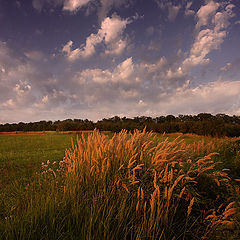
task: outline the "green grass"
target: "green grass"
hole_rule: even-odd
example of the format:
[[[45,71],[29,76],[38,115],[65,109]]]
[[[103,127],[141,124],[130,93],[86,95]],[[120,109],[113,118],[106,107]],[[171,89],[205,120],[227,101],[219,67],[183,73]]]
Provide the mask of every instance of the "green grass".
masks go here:
[[[197,187],[189,188],[187,192],[198,200],[194,204],[193,213],[185,224],[186,214],[182,211],[188,208],[183,204],[181,211],[176,213],[176,219],[169,215],[173,225],[165,227],[164,222],[159,222],[161,215],[153,215],[149,207],[146,216],[142,213],[136,215],[136,204],[137,188],[128,183],[129,179],[125,178],[128,168],[122,168],[121,172],[117,171],[121,164],[127,164],[132,153],[126,149],[123,142],[119,151],[120,157],[113,155],[118,150],[101,148],[102,153],[112,160],[109,171],[106,171],[106,175],[97,176],[95,164],[89,155],[91,164],[77,170],[78,177],[72,182],[71,173],[67,179],[59,175],[56,180],[50,172],[46,177],[40,174],[42,162],[50,161],[49,166],[56,170],[57,165],[51,165],[55,160],[58,164],[65,155],[65,150],[71,148],[71,139],[76,140],[76,134],[61,134],[57,134],[0,136],[0,233],[5,232],[4,239],[113,239],[158,239],[171,239],[166,236],[175,236],[175,229],[178,224],[182,227],[178,239],[201,239],[194,235],[194,231],[200,234],[205,230],[195,221],[203,221],[200,208],[218,205],[223,201],[225,208],[227,201],[233,200],[234,195],[229,194],[227,189],[208,189],[210,181],[207,174],[199,178]],[[181,135],[177,141],[183,140],[191,146],[183,155],[175,155],[183,158],[187,165],[183,168],[185,172],[190,165],[188,159],[195,161],[212,152],[219,152],[220,156],[214,156],[212,159],[223,163],[216,166],[216,170],[230,168],[229,175],[232,179],[240,177],[239,146],[234,139],[205,137],[192,135]],[[144,155],[143,160],[144,164],[143,173],[138,176],[145,193],[150,197],[154,188],[151,184],[152,180],[152,174],[149,175],[147,168],[152,169],[149,155]],[[234,233],[229,231],[222,233],[221,226],[212,239],[238,239],[239,229]],[[118,178],[130,189],[130,196],[123,188],[117,198],[112,188]],[[178,134],[158,135],[157,142],[163,141],[168,137],[169,142],[174,141]],[[87,152],[91,152],[96,155],[94,148],[98,149],[97,145],[89,144]],[[223,195],[217,203],[212,198],[217,194]],[[136,139],[137,152],[141,150],[141,145]],[[103,165],[104,159],[101,155],[97,161]],[[94,137],[87,140],[97,142],[98,137]],[[79,162],[80,158],[75,156],[72,160]],[[197,146],[200,142],[198,153],[193,146]],[[107,143],[107,139],[102,138],[101,143]],[[146,141],[151,141],[151,137],[146,136]],[[162,202],[160,198],[158,206],[159,210]],[[91,167],[96,173],[90,174]],[[136,160],[140,161],[140,152]],[[181,190],[179,186],[174,194]],[[238,184],[233,180],[231,184]],[[184,203],[189,205],[189,200]],[[144,135],[141,141],[145,141]],[[160,188],[164,186],[158,183]],[[130,139],[126,136],[125,141]],[[109,139],[113,138],[111,133]],[[72,149],[69,153],[73,154]]]
[[[25,135],[3,136],[0,135],[0,184],[3,186],[13,181],[18,181],[22,179],[28,179],[34,172],[39,170],[40,163],[48,160],[53,161],[58,161],[62,159],[64,155],[65,150],[71,146],[71,138],[76,139],[76,134],[47,134],[45,135]]]

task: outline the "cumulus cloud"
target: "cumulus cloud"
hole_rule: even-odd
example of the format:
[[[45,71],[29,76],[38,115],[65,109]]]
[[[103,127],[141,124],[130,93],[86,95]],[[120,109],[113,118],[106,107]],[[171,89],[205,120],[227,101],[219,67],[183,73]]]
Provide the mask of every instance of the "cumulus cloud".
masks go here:
[[[86,40],[85,46],[72,50],[73,41],[69,41],[62,49],[62,52],[65,53],[69,61],[74,61],[81,57],[86,58],[94,55],[96,51],[95,48],[99,43],[104,43],[106,47],[105,52],[107,54],[116,55],[120,55],[123,51],[127,45],[127,41],[122,38],[123,32],[128,24],[131,22],[129,19],[122,19],[116,15],[112,15],[112,17],[108,17],[103,20],[101,24],[101,27],[96,34],[91,34]]]
[[[223,10],[217,11],[220,5],[214,1],[210,1],[205,5],[200,8],[197,13],[198,21],[196,25],[197,33],[193,44],[191,48],[189,56],[184,60],[183,65],[183,69],[187,71],[195,66],[200,65],[209,64],[210,60],[207,56],[211,51],[219,49],[225,38],[227,34],[227,28],[229,25],[229,19],[234,16],[232,9],[234,8],[234,4],[227,4]],[[207,28],[201,29],[199,27],[207,25]]]
[[[163,57],[152,63],[134,63],[134,58],[130,57],[118,63],[113,68],[88,68],[73,74],[65,69],[62,71],[63,79],[68,79],[68,81],[61,81],[61,77],[48,79],[46,88],[43,75],[35,77],[33,69],[31,74],[27,71],[22,71],[21,80],[13,77],[13,72],[8,80],[11,82],[8,94],[4,96],[0,95],[1,99],[0,110],[4,113],[5,119],[0,120],[5,122],[10,121],[36,121],[41,119],[86,118],[95,120],[114,115],[127,116],[146,115],[157,116],[162,114],[197,113],[206,111],[214,113],[223,112],[231,114],[240,111],[240,101],[239,97],[240,87],[240,81],[218,81],[200,85],[196,87],[191,86],[188,76],[179,66],[179,60],[172,62]],[[18,66],[19,63],[12,63],[16,71],[20,73]]]
[[[77,73],[74,78],[75,78],[75,80],[81,84],[85,83],[87,81],[92,81],[96,83],[106,83],[110,81],[111,81],[112,77],[112,73],[108,70],[96,69],[86,69],[80,73]]]
[[[214,16],[216,12],[220,5],[220,4],[212,0],[205,5],[200,8],[197,13],[198,22],[196,26],[196,28],[201,28],[199,27],[204,26],[208,24],[210,19]]]
[[[113,73],[113,82],[127,82],[131,81],[131,77],[134,71],[134,67],[133,65],[132,58],[129,58],[117,66]]]
[[[159,51],[149,58],[136,58],[133,52],[122,55],[129,44],[128,35],[125,35],[125,29],[134,19],[123,19],[115,14],[110,17],[106,17],[110,9],[125,5],[128,1],[102,1],[95,1],[98,11],[98,18],[102,19],[99,29],[87,37],[85,42],[77,48],[71,39],[63,46],[62,51],[68,60],[72,63],[76,60],[104,54],[104,62],[99,62],[98,58],[91,61],[83,61],[79,64],[68,64],[61,58],[55,57],[54,60],[57,64],[39,62],[45,56],[36,50],[27,51],[20,56],[16,56],[13,50],[9,49],[6,43],[0,42],[0,111],[4,113],[5,118],[1,117],[1,121],[36,121],[41,119],[88,118],[95,120],[113,115],[127,116],[146,115],[157,116],[163,114],[196,113],[208,111],[213,113],[224,112],[231,114],[240,113],[240,81],[228,81],[223,77],[235,67],[234,62],[228,63],[220,69],[223,80],[199,85],[192,81],[191,70],[195,67],[209,63],[209,53],[220,48],[227,35],[230,20],[234,15],[233,11],[234,5],[225,2],[220,4],[212,0],[207,2],[197,11],[195,19],[196,23],[193,42],[188,53],[179,53],[172,57],[159,56]],[[174,1],[170,2],[160,0],[158,5],[166,10],[169,21],[175,20],[181,9],[188,16],[194,14],[191,3],[186,1]],[[45,3],[61,7],[66,11],[73,12],[91,5],[92,1],[68,1],[68,5],[64,5],[65,1],[49,0],[41,1],[33,0],[40,11]],[[148,36],[156,37],[157,28],[151,27],[145,31]],[[152,43],[148,49],[157,50]],[[108,55],[119,56],[115,58],[109,58]],[[155,38],[159,42],[159,37]]]
[[[134,66],[132,60],[132,58],[128,58],[117,66],[112,71],[108,69],[103,70],[101,69],[86,69],[81,72],[76,74],[74,78],[81,84],[88,82],[93,82],[102,84],[111,82],[114,83],[119,83],[117,82],[124,83],[129,83],[130,80],[131,82],[131,77],[134,71]]]

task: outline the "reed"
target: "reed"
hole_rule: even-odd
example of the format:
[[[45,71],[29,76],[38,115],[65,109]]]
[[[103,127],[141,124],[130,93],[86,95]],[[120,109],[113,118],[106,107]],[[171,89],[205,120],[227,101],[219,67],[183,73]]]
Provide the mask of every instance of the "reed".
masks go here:
[[[216,161],[212,159],[217,157],[218,153],[213,152],[215,149],[212,143],[206,145],[202,142],[198,145],[193,147],[178,139],[171,142],[167,139],[159,141],[157,136],[144,130],[141,132],[137,130],[132,133],[123,130],[110,138],[106,135],[102,134],[96,130],[87,137],[83,135],[77,138],[76,143],[72,142],[72,148],[65,151],[65,157],[58,164],[42,163],[42,172],[36,176],[37,180],[29,185],[24,194],[24,200],[19,203],[5,221],[6,228],[3,235],[7,239],[192,239],[211,238],[218,235],[219,231],[227,230],[236,228],[235,217],[237,205],[234,201],[234,190],[230,178],[226,172],[216,168]],[[204,189],[204,185],[209,187]]]

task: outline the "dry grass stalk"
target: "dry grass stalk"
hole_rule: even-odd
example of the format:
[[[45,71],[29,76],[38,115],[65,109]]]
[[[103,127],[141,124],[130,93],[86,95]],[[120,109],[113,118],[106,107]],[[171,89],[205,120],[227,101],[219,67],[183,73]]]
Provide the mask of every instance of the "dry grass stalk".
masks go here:
[[[195,198],[191,198],[193,199],[190,201],[189,207],[188,205],[187,215],[189,216],[192,210],[193,205],[195,200]]]

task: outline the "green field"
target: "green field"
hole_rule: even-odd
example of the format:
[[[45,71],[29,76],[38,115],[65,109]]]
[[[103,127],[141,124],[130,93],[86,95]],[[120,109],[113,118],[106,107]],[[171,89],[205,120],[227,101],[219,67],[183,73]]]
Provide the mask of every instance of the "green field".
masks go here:
[[[1,186],[6,186],[9,182],[18,180],[23,179],[27,180],[35,171],[38,171],[41,164],[41,162],[46,162],[47,160],[54,161],[59,161],[63,158],[65,150],[71,146],[71,139],[76,139],[76,134],[48,134],[44,135],[22,135],[0,136],[0,171],[1,175],[0,182]]]
[[[114,226],[114,216],[105,215],[107,211],[112,210],[110,197],[107,201],[110,209],[106,209],[99,215],[110,218],[101,227],[97,226],[93,219],[88,227],[88,223],[76,216],[80,211],[74,210],[72,216],[66,215],[66,208],[69,204],[69,198],[76,197],[72,192],[67,200],[63,200],[64,207],[57,210],[52,205],[56,204],[57,199],[62,199],[62,192],[52,183],[52,179],[47,182],[43,178],[44,184],[40,183],[45,187],[38,193],[33,193],[37,189],[36,185],[40,178],[38,177],[41,171],[42,162],[46,163],[49,159],[49,167],[54,162],[59,163],[65,155],[65,150],[71,148],[71,141],[76,142],[77,133],[60,134],[56,133],[55,134],[35,135],[0,135],[0,233],[4,239],[101,239],[118,239],[121,235],[122,239],[155,239],[156,236],[160,239],[168,239],[168,236],[176,236],[172,233],[169,233],[167,228],[159,223],[151,227],[154,232],[152,236],[146,231],[138,227],[133,231],[130,229],[134,226],[127,226],[127,223],[122,220],[121,224],[126,226],[118,228],[115,236],[111,234],[115,231],[109,228],[111,221]],[[211,157],[213,160],[222,163],[215,166],[216,170],[227,168],[228,174],[231,179],[231,185],[236,187],[239,183],[236,179],[240,178],[240,161],[239,157],[240,145],[239,140],[235,139],[203,137],[194,135],[184,135],[173,134],[169,135],[157,135],[155,142],[150,144],[156,144],[159,142],[164,142],[167,137],[170,144],[179,136],[176,145],[177,149],[181,141],[187,146],[184,154],[184,158],[198,159],[212,152],[217,152],[221,155]],[[227,230],[226,236],[230,239],[239,239],[239,225],[236,219],[235,230]],[[76,229],[72,229],[69,224],[75,225],[77,221],[89,229],[83,232],[83,228],[77,228],[81,237],[76,237]],[[34,202],[40,202],[38,211],[34,212],[30,211],[30,205]],[[191,234],[185,230],[184,235],[179,235],[179,239],[193,239]],[[94,209],[88,209],[87,212],[81,213],[90,216],[98,216]],[[62,227],[53,233],[49,233],[59,223]],[[160,235],[155,229],[158,225],[164,229]],[[98,190],[101,189],[106,193],[110,194],[99,182]],[[41,209],[41,204],[49,204],[48,209]],[[147,155],[144,160],[144,166],[149,164]],[[124,154],[120,157],[127,160],[129,153]],[[226,199],[234,199],[233,195],[226,195]],[[197,194],[195,198],[199,198],[199,205],[203,200]],[[84,189],[79,190],[92,197],[91,193],[86,193]],[[214,238],[221,239],[221,237],[218,233]],[[118,202],[120,208],[124,206],[122,202]],[[66,180],[59,176],[59,182]],[[45,217],[38,212],[45,211]],[[30,220],[32,228],[27,229]],[[87,140],[87,134],[85,136],[86,141],[91,141],[91,137]],[[69,183],[64,182],[63,186],[67,187]],[[113,134],[109,134],[107,138],[111,139]],[[122,213],[121,214],[127,219],[129,216]],[[151,215],[147,221],[153,221]],[[144,222],[145,226],[150,226],[148,222]],[[39,233],[39,227],[45,228]],[[238,204],[238,200],[234,198],[235,204]],[[79,208],[84,207],[70,203]],[[53,222],[45,219],[48,216]],[[30,219],[35,218],[35,223]],[[119,231],[124,231],[122,236]],[[146,179],[142,179],[142,185]],[[105,139],[103,143],[110,140]],[[99,141],[93,138],[92,141]],[[150,138],[146,137],[150,143]],[[88,151],[93,151],[91,147]],[[200,235],[202,230],[198,230]],[[96,233],[93,231],[96,227]],[[137,191],[133,189],[133,193]],[[101,217],[99,221],[103,221]],[[91,234],[87,234],[90,230]]]

